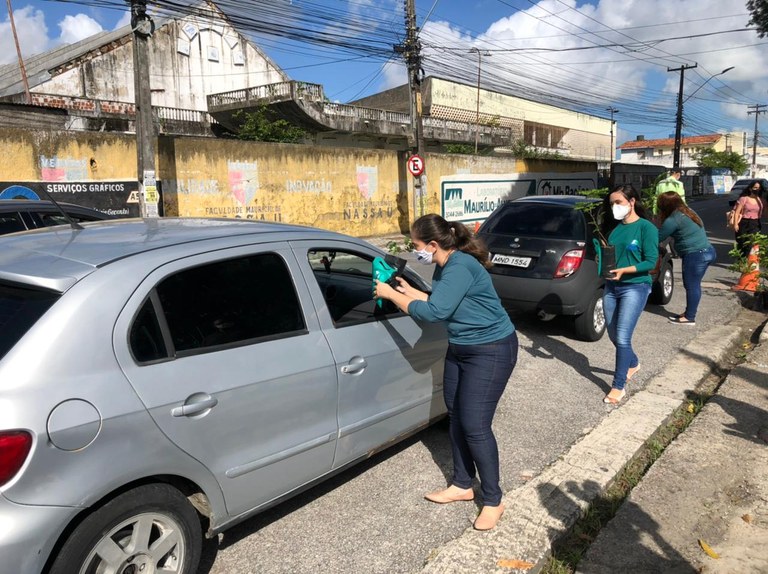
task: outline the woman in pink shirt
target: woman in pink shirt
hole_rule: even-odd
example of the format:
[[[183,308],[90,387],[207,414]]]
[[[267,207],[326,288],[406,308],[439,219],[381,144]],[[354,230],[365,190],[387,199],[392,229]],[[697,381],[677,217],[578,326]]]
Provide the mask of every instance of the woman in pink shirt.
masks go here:
[[[745,189],[740,196],[736,203],[735,210],[735,216],[736,224],[734,227],[737,245],[744,257],[748,257],[750,251],[752,246],[750,241],[746,240],[746,236],[761,231],[761,219],[763,211],[763,199],[765,192],[759,180],[753,180]]]

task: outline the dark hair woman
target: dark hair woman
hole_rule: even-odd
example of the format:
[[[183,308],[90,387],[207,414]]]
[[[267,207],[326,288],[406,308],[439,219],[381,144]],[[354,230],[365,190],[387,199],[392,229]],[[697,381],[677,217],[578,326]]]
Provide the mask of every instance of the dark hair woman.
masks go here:
[[[761,231],[761,219],[763,212],[763,201],[766,191],[759,180],[753,180],[746,187],[739,197],[734,208],[735,212],[735,224],[734,228],[737,245],[744,257],[748,257],[752,244],[745,236]]]
[[[701,218],[681,200],[678,194],[670,191],[658,196],[657,201],[661,226],[658,240],[663,241],[670,237],[674,239],[677,252],[681,256],[683,281],[686,293],[686,309],[682,315],[668,317],[674,323],[684,325],[694,325],[698,307],[701,299],[701,281],[707,269],[716,259],[716,252],[708,240]]]
[[[418,218],[411,227],[411,236],[419,262],[426,264],[436,263],[431,294],[420,292],[401,279],[397,289],[378,281],[374,296],[391,300],[402,310],[419,320],[429,322],[445,322],[449,337],[444,373],[444,395],[449,417],[449,430],[454,466],[453,476],[447,488],[425,495],[428,500],[438,503],[472,500],[475,496],[472,488],[475,475],[479,475],[483,507],[474,524],[477,530],[489,530],[495,527],[504,510],[500,485],[498,448],[491,425],[497,406],[517,361],[518,341],[514,326],[502,306],[486,269],[489,264],[487,250],[462,223],[449,222],[435,213]]]
[[[606,280],[603,301],[608,334],[616,349],[616,360],[612,388],[603,401],[609,404],[619,404],[625,395],[625,385],[639,369],[639,360],[632,347],[631,342],[633,333],[651,290],[652,281],[650,273],[656,266],[659,245],[658,230],[648,219],[639,194],[632,185],[620,185],[613,188],[604,201],[603,218],[601,230],[615,250],[616,268],[611,271],[612,277]]]

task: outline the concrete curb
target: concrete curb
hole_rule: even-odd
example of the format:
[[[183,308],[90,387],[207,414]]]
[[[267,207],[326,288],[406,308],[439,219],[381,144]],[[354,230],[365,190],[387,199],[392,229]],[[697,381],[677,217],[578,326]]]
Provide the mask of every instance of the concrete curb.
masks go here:
[[[673,412],[685,402],[686,396],[724,360],[729,350],[744,335],[743,327],[726,324],[702,333],[693,340],[642,390],[632,394],[627,403],[610,413],[604,420],[557,461],[528,483],[506,494],[503,500],[507,510],[496,529],[488,533],[476,532],[470,528],[458,538],[435,550],[422,570],[426,574],[504,574],[540,571],[550,556],[552,543],[568,533],[590,504],[608,488],[622,469],[639,451],[650,436],[668,421]],[[528,571],[499,566],[499,560],[521,560],[536,565]]]

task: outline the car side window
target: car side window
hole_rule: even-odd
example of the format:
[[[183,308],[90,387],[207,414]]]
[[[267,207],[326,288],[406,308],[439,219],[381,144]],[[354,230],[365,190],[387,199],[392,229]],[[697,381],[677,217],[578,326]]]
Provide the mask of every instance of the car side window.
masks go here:
[[[158,297],[176,355],[192,354],[201,350],[252,343],[262,339],[290,336],[306,331],[305,320],[290,272],[284,260],[278,254],[266,253],[246,257],[227,260],[188,269],[166,278],[156,288]]]
[[[3,214],[0,214],[0,235],[21,231],[25,231],[27,229],[20,217],[17,213],[7,213]]]
[[[70,222],[60,213],[40,213],[38,214],[43,225],[47,227],[61,225],[69,225]],[[69,212],[69,217],[74,221],[78,223],[92,221],[97,221],[98,219],[94,217],[70,213]]]
[[[339,327],[377,319],[396,314],[402,313],[392,302],[385,301],[379,306],[372,296],[372,267],[373,257],[349,251],[322,249],[313,249],[308,252],[309,262],[335,326]]]
[[[145,363],[167,358],[168,354],[153,302],[148,298],[137,315],[130,330],[129,339],[130,349],[136,361],[140,363]]]

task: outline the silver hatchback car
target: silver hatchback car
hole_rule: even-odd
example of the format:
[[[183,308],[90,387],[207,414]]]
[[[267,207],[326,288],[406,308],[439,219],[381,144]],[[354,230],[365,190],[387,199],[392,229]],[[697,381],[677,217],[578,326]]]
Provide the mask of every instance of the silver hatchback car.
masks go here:
[[[166,572],[195,574],[204,535],[212,536],[428,425],[445,414],[441,385],[446,336],[442,325],[420,324],[388,303],[380,305],[372,299],[372,260],[383,253],[361,240],[313,228],[229,220],[158,219],[89,223],[81,231],[62,226],[0,238],[0,574],[66,574]],[[420,289],[429,288],[408,268],[404,277]]]

